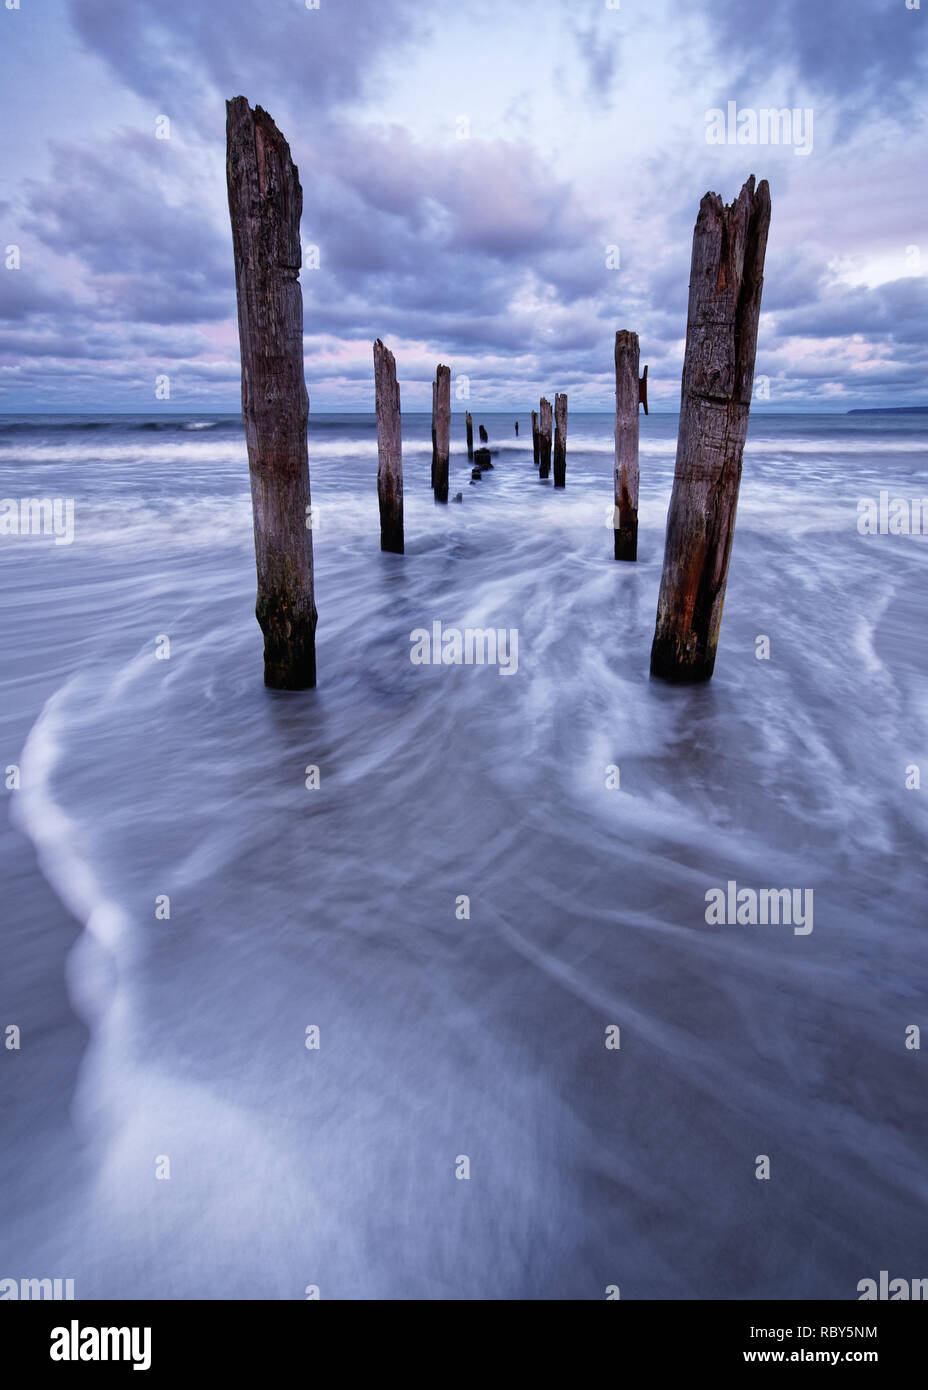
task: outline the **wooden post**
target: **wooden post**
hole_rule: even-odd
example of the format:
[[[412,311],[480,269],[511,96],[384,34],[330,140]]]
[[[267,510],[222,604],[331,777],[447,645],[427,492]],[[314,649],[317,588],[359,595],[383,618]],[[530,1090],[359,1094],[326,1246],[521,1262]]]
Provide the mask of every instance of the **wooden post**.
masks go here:
[[[519,434],[519,423],[517,419],[514,423],[514,430],[517,438]]]
[[[614,495],[614,554],[617,561],[637,561],[639,475],[639,405],[643,403],[647,414],[647,365],[639,381],[639,341],[638,334],[623,329],[615,334],[615,373],[616,385]]]
[[[567,424],[567,394],[557,393],[555,399],[555,412],[554,459],[553,463],[554,473],[554,488],[564,488],[566,484],[566,446]]]
[[[227,184],[233,243],[242,370],[242,410],[249,460],[257,571],[256,616],[264,635],[264,680],[276,689],[307,689],[316,685],[315,632],[317,617],[314,599],[309,473],[306,436],[308,400],[304,377],[302,296],[298,277],[302,262],[300,234],[302,191],[288,145],[270,116],[259,105],[253,112],[244,96],[227,101]]]
[[[552,408],[550,402],[545,398],[541,398],[540,405],[539,446],[539,477],[547,478],[550,472],[551,458]]]
[[[378,338],[373,346],[378,449],[378,489],[382,551],[404,554],[402,443],[400,398],[394,356]]]
[[[432,387],[432,483],[436,502],[448,503],[448,492],[451,408],[450,403],[450,367],[439,364]]]
[[[538,412],[533,410],[531,413],[533,445],[533,463],[539,464],[539,433]]]
[[[485,444],[488,443],[488,434],[484,424],[479,424],[479,436],[481,443]]]
[[[717,194],[707,193],[702,201],[694,232],[680,418],[674,481],[667,523],[664,564],[651,657],[651,674],[673,681],[698,681],[710,678],[713,673],[728,570],[752,388],[766,246],[771,211],[768,183],[755,184],[752,174],[735,202],[725,207]]]
[[[466,412],[465,416],[467,453],[469,461],[473,459],[473,424],[472,417],[470,412]]]

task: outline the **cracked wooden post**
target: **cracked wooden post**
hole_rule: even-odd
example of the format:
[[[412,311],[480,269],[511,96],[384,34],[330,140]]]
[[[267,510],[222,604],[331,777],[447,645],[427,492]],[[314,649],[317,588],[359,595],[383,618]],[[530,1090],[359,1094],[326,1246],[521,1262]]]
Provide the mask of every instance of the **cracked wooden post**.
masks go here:
[[[771,208],[767,181],[756,186],[752,174],[735,202],[725,207],[717,194],[707,193],[702,201],[694,232],[678,443],[655,633],[651,655],[651,674],[675,682],[708,680],[713,673],[728,570],[752,388],[766,246]]]
[[[538,412],[534,410],[531,413],[533,449],[533,463],[539,464],[539,431]]]
[[[553,458],[554,488],[564,488],[566,484],[566,448],[567,426],[567,394],[557,393],[555,399],[554,417],[555,421],[555,428]]]
[[[310,521],[310,486],[306,436],[308,400],[304,376],[302,295],[298,277],[302,262],[300,234],[302,191],[288,145],[269,115],[240,96],[227,103],[227,185],[233,244],[242,371],[242,408],[249,462],[257,572],[256,615],[264,636],[264,680],[276,689],[307,689],[316,685],[313,555]]]
[[[465,415],[467,455],[469,460],[473,459],[474,446],[473,445],[473,424],[471,412],[467,411]]]
[[[402,434],[399,386],[397,380],[394,356],[378,338],[373,345],[378,451],[378,489],[382,551],[404,554]]]
[[[448,503],[451,406],[450,401],[450,388],[451,372],[450,367],[438,364],[436,378],[432,385],[432,484],[436,502]]]
[[[639,474],[639,405],[643,404],[647,415],[647,365],[639,381],[639,339],[636,333],[620,329],[615,337],[615,391],[614,556],[617,561],[637,561]]]
[[[539,477],[544,478],[549,477],[551,461],[552,410],[551,403],[545,398],[541,398],[540,405],[539,444]]]

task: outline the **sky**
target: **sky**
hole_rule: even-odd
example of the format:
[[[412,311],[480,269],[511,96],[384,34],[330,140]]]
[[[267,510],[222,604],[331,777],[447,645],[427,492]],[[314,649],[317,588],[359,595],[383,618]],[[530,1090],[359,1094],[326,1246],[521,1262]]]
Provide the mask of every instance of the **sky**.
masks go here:
[[[542,394],[567,391],[572,410],[614,407],[613,336],[620,327],[638,332],[652,409],[678,409],[693,227],[701,198],[710,189],[731,203],[750,174],[770,181],[772,210],[756,367],[755,410],[823,410],[928,404],[928,217],[926,211],[928,0],[748,0],[131,0],[0,0],[0,76],[6,136],[0,146],[0,410],[239,410],[240,378],[233,262],[225,179],[225,99],[241,94],[268,110],[290,143],[304,189],[304,350],[311,411],[373,410],[372,340],[380,336],[395,353],[404,409],[429,409],[436,363],[451,365],[454,409],[529,410]],[[760,143],[767,110],[788,111],[777,143]]]

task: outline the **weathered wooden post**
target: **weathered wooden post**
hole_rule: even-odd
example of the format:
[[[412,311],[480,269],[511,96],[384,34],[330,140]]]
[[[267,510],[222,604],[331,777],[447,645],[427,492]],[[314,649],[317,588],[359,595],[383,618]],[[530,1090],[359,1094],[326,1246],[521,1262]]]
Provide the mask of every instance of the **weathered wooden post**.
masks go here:
[[[471,414],[468,410],[465,415],[467,454],[469,460],[473,460],[473,423]]]
[[[756,186],[752,174],[735,202],[726,207],[717,194],[707,193],[701,203],[694,233],[676,467],[668,517],[663,571],[651,660],[651,674],[674,682],[709,679],[713,673],[728,570],[752,388],[766,246],[771,208],[767,181]]]
[[[448,492],[451,408],[450,403],[450,386],[451,372],[450,367],[438,364],[436,378],[432,385],[432,483],[436,502],[448,503]]]
[[[614,556],[618,561],[636,561],[637,553],[639,477],[639,405],[643,404],[647,415],[647,365],[639,381],[639,340],[637,334],[626,330],[619,330],[615,339],[615,372],[616,386],[614,494]]]
[[[552,409],[551,404],[546,398],[541,398],[540,405],[539,446],[539,476],[546,479],[550,474],[551,457]]]
[[[531,413],[533,446],[533,463],[539,464],[539,433],[538,412],[533,410]]]
[[[488,434],[484,424],[479,424],[479,436],[481,443],[485,444],[488,443]]]
[[[400,394],[394,356],[378,338],[373,346],[378,449],[378,489],[382,551],[404,554],[403,486]]]
[[[302,295],[298,277],[302,262],[300,234],[302,190],[288,144],[269,115],[259,106],[252,110],[244,96],[227,101],[227,184],[233,243],[242,370],[242,409],[249,461],[257,571],[256,615],[264,636],[264,683],[276,689],[307,689],[316,685],[315,632],[317,617],[314,599],[309,473],[306,436],[308,400],[304,377]]]
[[[519,424],[518,420],[514,420],[514,426],[515,436],[518,437],[519,433]]]
[[[554,459],[553,463],[555,488],[562,488],[566,486],[566,445],[567,423],[567,394],[557,393],[555,399],[555,411]]]

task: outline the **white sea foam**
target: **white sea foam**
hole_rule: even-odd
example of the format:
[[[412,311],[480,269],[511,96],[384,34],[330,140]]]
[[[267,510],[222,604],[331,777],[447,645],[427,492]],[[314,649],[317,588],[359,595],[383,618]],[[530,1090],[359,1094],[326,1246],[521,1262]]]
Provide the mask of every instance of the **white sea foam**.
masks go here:
[[[745,473],[716,676],[709,686],[677,690],[648,679],[673,440],[644,474],[639,565],[612,561],[610,437],[592,462],[569,454],[566,493],[538,483],[528,450],[502,450],[496,470],[471,489],[458,459],[464,506],[435,507],[428,488],[428,438],[410,440],[405,557],[380,554],[373,444],[345,437],[339,466],[315,473],[319,689],[295,696],[262,688],[248,492],[172,447],[142,478],[123,460],[86,461],[69,555],[0,553],[8,612],[9,694],[28,699],[24,670],[44,671],[57,644],[82,672],[45,705],[27,740],[13,808],[54,888],[85,925],[68,970],[73,1000],[92,1031],[74,1108],[93,1188],[54,1210],[54,1248],[67,1253],[82,1296],[294,1298],[315,1282],[325,1297],[597,1297],[614,1278],[627,1297],[764,1296],[789,1267],[788,1296],[853,1296],[860,1259],[849,1226],[916,1254],[911,1214],[924,1195],[919,1120],[917,1074],[906,1062],[901,1027],[928,987],[928,948],[911,925],[927,876],[913,845],[926,817],[897,774],[925,737],[925,704],[884,624],[922,557],[861,544],[831,481],[777,446]],[[755,928],[706,928],[704,890],[725,881],[815,889],[815,934],[803,939]],[[519,672],[509,681],[479,668],[410,667],[408,632],[432,621],[519,629]],[[758,1246],[752,1161],[775,1131],[772,1225]],[[155,1156],[171,1156],[172,1181],[154,1181]],[[771,661],[755,659],[756,634],[771,635]],[[155,660],[156,634],[171,635],[171,659]],[[622,1028],[621,1051],[604,1050],[609,1024]],[[308,1024],[321,1026],[321,1050],[304,1047]],[[469,1183],[453,1176],[460,1154],[473,1164]],[[306,788],[306,764],[321,767],[321,788]],[[621,767],[621,790],[605,786],[608,765]],[[170,919],[155,916],[159,894],[171,897]],[[208,461],[209,441],[180,442]]]

